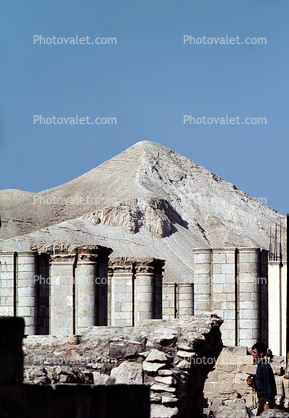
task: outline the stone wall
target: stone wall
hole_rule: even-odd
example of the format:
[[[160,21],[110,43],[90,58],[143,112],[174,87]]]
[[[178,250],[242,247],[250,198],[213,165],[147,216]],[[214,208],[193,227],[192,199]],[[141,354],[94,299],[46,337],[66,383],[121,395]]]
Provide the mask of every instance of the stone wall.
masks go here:
[[[151,418],[170,417],[188,418],[192,416],[196,418],[203,418],[203,385],[222,349],[221,335],[219,330],[222,320],[213,314],[209,313],[187,319],[175,319],[170,321],[160,320],[151,320],[138,327],[93,327],[82,336],[66,337],[40,336],[28,336],[24,344],[26,382],[46,384],[89,379],[93,379],[94,383],[104,382],[113,383],[144,383],[149,385],[151,390]]]
[[[233,406],[241,404],[251,408],[256,407],[257,403],[257,398],[256,391],[251,388],[247,385],[246,380],[249,374],[256,374],[257,365],[253,364],[253,357],[249,352],[247,347],[231,347],[224,347],[217,361],[214,369],[209,375],[204,387],[204,396],[208,401],[208,406],[216,400],[221,401],[226,405]],[[267,359],[273,370],[275,377],[277,389],[277,393],[276,404],[283,407],[283,401],[284,397],[288,407],[289,403],[288,378],[285,374],[285,357],[274,356]]]
[[[163,285],[163,319],[169,320],[175,318],[184,318],[190,316],[194,314],[194,283],[184,283],[164,282]]]

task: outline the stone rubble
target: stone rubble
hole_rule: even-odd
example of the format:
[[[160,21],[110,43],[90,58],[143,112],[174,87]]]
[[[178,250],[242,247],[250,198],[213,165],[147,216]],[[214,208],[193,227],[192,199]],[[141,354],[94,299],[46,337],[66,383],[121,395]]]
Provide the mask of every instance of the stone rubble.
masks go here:
[[[137,328],[128,327],[118,328],[91,327],[85,335],[71,337],[29,336],[24,340],[25,362],[25,382],[37,384],[62,383],[87,383],[102,384],[125,383],[131,384],[144,383],[151,387],[151,418],[189,417],[194,413],[195,418],[203,418],[203,385],[209,373],[215,365],[206,363],[194,364],[189,361],[193,356],[200,359],[205,358],[218,358],[222,348],[221,336],[219,328],[222,323],[221,319],[214,314],[208,313],[186,319],[177,319],[169,321],[161,320],[151,320]],[[30,362],[33,357],[37,359],[53,358],[64,359],[73,358],[74,365],[70,367],[61,365],[54,366],[42,364],[36,366]],[[80,367],[80,359],[87,362]]]

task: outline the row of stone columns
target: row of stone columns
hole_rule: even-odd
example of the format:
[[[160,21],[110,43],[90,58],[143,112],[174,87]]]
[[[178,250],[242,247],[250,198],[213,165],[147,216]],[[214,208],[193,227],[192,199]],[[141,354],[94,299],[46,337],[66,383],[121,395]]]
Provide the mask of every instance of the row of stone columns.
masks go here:
[[[108,257],[112,250],[101,246],[51,245],[45,245],[26,252],[8,254],[4,261],[2,256],[0,293],[2,314],[24,317],[26,326],[26,334],[30,335],[48,332],[53,335],[68,335],[82,332],[90,326],[100,325],[135,326],[146,319],[162,318],[162,273],[164,261],[151,258],[131,258],[119,257],[110,259],[108,273]]]
[[[0,313],[1,315],[10,316],[21,316],[25,318],[26,327],[26,331],[29,335],[35,333],[36,329],[36,305],[35,301],[36,295],[35,287],[36,261],[36,252],[22,252],[17,254],[16,252],[6,252],[1,259],[1,273],[0,306],[1,304]]]
[[[100,288],[107,286],[107,273],[108,257],[112,250],[101,246],[54,246],[51,251],[50,258],[50,273],[51,277],[50,290],[50,333],[56,335],[60,335],[80,333],[88,327],[98,325],[107,325],[107,317],[106,313],[107,309],[106,292],[102,291],[104,297],[98,297],[101,292]],[[105,278],[104,282],[100,280]]]
[[[108,325],[115,326],[136,326],[144,320],[162,318],[162,269],[165,261],[152,258],[139,258],[117,257],[109,260],[109,265],[108,302],[108,313],[109,311]]]

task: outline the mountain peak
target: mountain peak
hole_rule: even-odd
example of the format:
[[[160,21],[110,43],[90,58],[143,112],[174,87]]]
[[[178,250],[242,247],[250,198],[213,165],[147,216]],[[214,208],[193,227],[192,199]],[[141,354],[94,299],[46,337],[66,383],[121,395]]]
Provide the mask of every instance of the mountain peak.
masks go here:
[[[120,227],[136,235],[143,229],[156,231],[155,236],[166,237],[174,232],[176,223],[191,232],[191,246],[199,246],[200,241],[205,246],[255,246],[268,247],[270,226],[275,225],[278,217],[282,218],[285,226],[285,217],[238,189],[234,185],[165,146],[148,140],[144,140],[136,143],[124,151],[85,174],[69,182],[54,188],[33,194],[17,193],[15,200],[11,199],[11,193],[0,193],[0,204],[3,211],[2,220],[1,237],[6,238],[25,234],[69,220],[76,219],[88,215],[85,219],[92,219],[95,224],[110,227]],[[159,223],[156,228],[151,228],[151,224]]]

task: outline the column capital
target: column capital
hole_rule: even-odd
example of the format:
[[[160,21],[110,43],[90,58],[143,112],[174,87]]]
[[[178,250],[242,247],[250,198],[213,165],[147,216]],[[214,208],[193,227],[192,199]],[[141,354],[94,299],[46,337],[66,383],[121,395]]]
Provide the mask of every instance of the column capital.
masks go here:
[[[65,244],[58,244],[54,245],[42,245],[30,247],[32,251],[37,251],[38,254],[45,254],[50,256],[50,262],[74,262],[77,256],[80,262],[93,262],[99,261],[107,263],[109,254],[112,252],[112,249],[105,247],[97,245],[87,245]]]
[[[77,251],[78,257],[78,263],[96,263],[98,258],[98,254],[95,249],[89,246],[80,246],[82,247],[78,247],[78,253]]]
[[[133,272],[133,270],[135,262],[135,258],[129,257],[114,257],[109,259],[108,268],[109,266],[109,271],[110,273],[117,272]]]
[[[162,274],[162,269],[166,261],[153,258],[138,258],[137,260],[136,258],[136,263],[135,267],[136,269],[136,273],[151,273]]]

